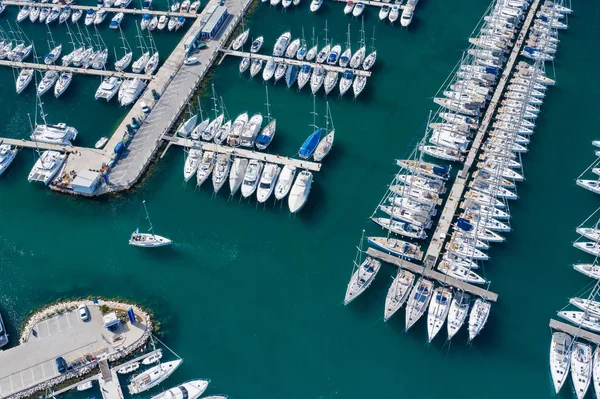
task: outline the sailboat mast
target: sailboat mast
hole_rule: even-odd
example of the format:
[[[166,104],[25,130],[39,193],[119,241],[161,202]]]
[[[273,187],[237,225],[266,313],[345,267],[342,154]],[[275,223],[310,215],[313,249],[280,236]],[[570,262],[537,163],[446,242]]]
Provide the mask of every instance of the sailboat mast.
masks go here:
[[[153,228],[148,211],[146,205],[145,200],[143,201],[143,205],[146,215],[146,219],[148,220],[149,224],[149,232],[152,232],[152,235],[154,235],[153,230]]]
[[[216,94],[214,86],[214,84],[212,84],[212,88],[213,98],[212,96],[213,102],[214,108],[213,108],[215,115],[215,119],[218,117],[217,102]]]
[[[267,114],[267,118],[269,122],[271,122],[270,107],[268,96],[268,86],[265,85],[266,95],[266,100]]]

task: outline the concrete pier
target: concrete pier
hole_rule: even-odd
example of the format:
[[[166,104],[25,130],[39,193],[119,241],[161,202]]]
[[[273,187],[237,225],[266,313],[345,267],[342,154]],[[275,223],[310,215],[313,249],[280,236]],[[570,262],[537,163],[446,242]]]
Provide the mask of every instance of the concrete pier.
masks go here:
[[[463,167],[459,173],[453,185],[448,199],[442,211],[438,225],[434,233],[430,244],[426,253],[424,262],[427,268],[433,268],[436,264],[448,234],[453,219],[457,211],[458,206],[466,186],[467,178],[476,156],[479,151],[486,132],[499,104],[503,92],[514,67],[515,63],[539,5],[540,0],[535,0],[530,7],[527,17],[522,27],[494,93],[482,120],[480,127],[474,139],[470,150]]]
[[[366,5],[380,7],[386,6],[391,7],[394,5],[398,5],[400,9],[404,9],[408,7],[406,4],[402,5],[391,2],[369,1],[371,0],[360,0],[360,2],[365,4]],[[347,3],[347,0],[334,0],[340,2]]]
[[[122,78],[139,78],[145,80],[151,80],[153,76],[149,75],[125,72],[121,72],[106,70],[97,70],[92,68],[84,69],[86,68],[66,67],[59,65],[50,65],[34,63],[3,60],[0,60],[0,66],[23,69],[28,68],[42,70],[53,70],[61,72],[71,72],[75,74],[81,74],[97,76],[116,76]]]
[[[555,330],[564,332],[571,335],[575,337],[579,337],[596,344],[600,344],[600,335],[590,332],[582,328],[566,323],[554,319],[550,319],[549,327]]]
[[[152,10],[148,10],[129,8],[116,8],[80,5],[70,4],[72,5],[34,2],[19,0],[2,0],[3,5],[21,6],[40,7],[61,8],[69,7],[73,9],[79,9],[87,11],[89,9],[98,10],[101,8],[108,12],[117,13],[122,12],[126,14],[137,14],[141,15],[146,14],[161,16],[161,15],[177,17],[181,16],[189,18],[198,18],[200,14]]]

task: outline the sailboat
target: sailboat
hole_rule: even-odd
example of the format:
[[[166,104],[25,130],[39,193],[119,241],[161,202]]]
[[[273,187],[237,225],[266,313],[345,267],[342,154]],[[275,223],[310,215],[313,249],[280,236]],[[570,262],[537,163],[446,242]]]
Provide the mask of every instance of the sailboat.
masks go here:
[[[140,41],[139,47],[142,54],[132,65],[132,71],[135,73],[140,73],[146,66],[150,58],[150,53],[147,48],[140,32],[136,24],[136,29],[138,33],[139,43]]]
[[[172,244],[172,240],[155,234],[153,232],[153,226],[151,222],[149,214],[144,199],[143,205],[149,225],[148,233],[140,233],[139,228],[133,232],[129,241],[129,244],[134,246],[141,247],[157,247],[166,246]]]
[[[415,285],[412,290],[407,304],[406,311],[405,329],[406,331],[420,319],[426,311],[433,294],[434,287],[434,283],[421,277]]]
[[[360,34],[361,32],[360,46],[359,50],[353,54],[350,60],[350,67],[354,69],[359,68],[365,59],[366,51],[364,27],[364,16],[362,19]]]
[[[120,26],[119,27],[119,31],[121,39],[123,46],[124,54],[122,58],[118,58],[115,49],[115,58],[119,59],[116,61],[114,66],[116,71],[119,72],[124,71],[128,67],[132,60],[133,54]]]
[[[254,144],[258,150],[265,150],[270,144],[275,134],[276,128],[276,120],[271,118],[270,111],[270,106],[268,98],[268,89],[269,88],[265,87],[266,91],[266,97],[267,117],[268,123],[257,136]]]
[[[372,44],[371,48],[371,52],[364,60],[362,64],[363,69],[367,71],[371,69],[371,68],[374,64],[376,60],[377,52],[375,49],[374,45],[375,37],[375,27],[373,30]]]
[[[329,132],[329,121],[331,119],[330,110],[328,103],[326,103],[326,109],[327,119],[325,131],[328,132],[320,141],[315,150],[313,154],[313,158],[316,162],[320,162],[327,156],[331,149],[333,145],[335,133],[335,128],[333,128],[333,121],[332,124],[332,128]]]
[[[298,153],[299,157],[304,159],[308,159],[314,152],[320,140],[322,132],[322,129],[319,128],[306,139],[302,145]]]
[[[347,305],[365,291],[371,284],[381,267],[381,262],[378,260],[367,256],[365,260],[361,261],[363,252],[362,248],[364,239],[364,230],[363,230],[359,246],[357,248],[357,254],[354,261],[353,272],[345,294],[344,305]]]
[[[395,277],[387,293],[385,302],[384,321],[386,321],[401,308],[408,298],[410,292],[415,279],[415,275],[405,269],[399,268]]]
[[[557,395],[567,379],[571,361],[571,348],[573,340],[571,336],[563,332],[555,332],[552,336],[550,350],[550,367],[554,388]]]
[[[582,342],[576,341],[573,344],[571,354],[571,376],[577,399],[583,399],[589,387],[592,377],[592,366],[593,358],[591,346]]]
[[[453,295],[450,289],[443,287],[439,287],[435,289],[434,294],[429,306],[427,320],[428,342],[431,342],[441,329],[447,318],[450,308]]]
[[[44,64],[49,65],[54,64],[59,58],[62,52],[62,45],[60,44],[56,45],[54,41],[50,30],[48,26],[47,27],[49,37],[48,44],[50,51],[49,53],[45,55],[44,60]]]
[[[233,165],[230,171],[229,176],[229,184],[231,195],[233,195],[237,192],[241,185],[243,181],[248,165],[248,159],[236,157],[234,160]]]
[[[490,303],[487,302],[480,298],[478,298],[475,302],[474,306],[471,310],[469,317],[469,341],[472,341],[481,331],[485,325],[487,321],[490,311],[491,307]]]
[[[467,318],[469,309],[470,301],[470,296],[463,291],[457,291],[454,296],[450,305],[447,320],[447,328],[448,340],[452,339],[460,329],[463,325]]]
[[[347,38],[346,49],[342,53],[339,58],[339,65],[344,68],[350,63],[351,58],[352,54],[351,52],[350,31],[350,24],[348,24],[348,29]]]

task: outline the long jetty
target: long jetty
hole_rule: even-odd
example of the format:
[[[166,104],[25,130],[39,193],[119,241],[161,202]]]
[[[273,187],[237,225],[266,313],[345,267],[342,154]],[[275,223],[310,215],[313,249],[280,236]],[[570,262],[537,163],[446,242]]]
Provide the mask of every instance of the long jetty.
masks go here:
[[[0,60],[0,66],[4,66],[22,69],[26,68],[42,70],[53,70],[62,72],[64,71],[78,74],[82,74],[100,76],[116,76],[122,78],[130,78],[128,79],[139,78],[145,80],[151,80],[153,76],[151,75],[105,70],[98,70],[90,68],[88,69],[84,68],[68,67],[56,65],[50,65],[35,63],[21,62],[4,60]]]
[[[69,7],[72,9],[79,9],[87,11],[87,10],[92,9],[96,11],[102,9],[107,12],[119,13],[120,12],[127,14],[137,14],[141,15],[146,14],[161,16],[163,15],[168,16],[177,17],[181,16],[189,18],[199,18],[201,14],[163,11],[128,8],[119,8],[105,7],[68,4],[58,4],[34,2],[19,0],[3,0],[2,3],[4,5],[38,7],[61,8]]]
[[[600,344],[600,335],[590,332],[586,330],[581,327],[576,326],[553,319],[550,319],[549,327],[555,330],[564,332],[571,335],[571,336],[583,338],[593,343]]]
[[[285,157],[273,154],[259,152],[246,149],[220,145],[208,142],[193,141],[185,138],[178,137],[164,136],[163,139],[174,145],[186,147],[200,148],[205,151],[210,151],[220,153],[228,154],[232,156],[236,156],[249,159],[253,159],[281,165],[287,165],[302,169],[306,169],[312,171],[320,171],[321,164],[300,159]]]
[[[443,209],[437,226],[425,256],[424,263],[427,269],[432,269],[436,264],[444,244],[448,236],[449,229],[465,190],[469,172],[478,153],[487,130],[500,101],[503,92],[511,74],[520,51],[539,5],[540,0],[535,0],[531,6],[529,12],[509,57],[508,61],[483,118],[479,129],[474,139],[470,150],[462,169],[458,174]]]
[[[374,1],[368,0],[361,0],[360,2],[365,4],[366,5],[374,6],[379,7],[387,6],[389,7],[393,5],[397,5],[400,9],[404,9],[408,7],[406,4],[402,5],[389,2]],[[347,0],[334,0],[340,2],[347,3]]]
[[[265,61],[271,60],[271,59],[277,63],[287,64],[300,66],[307,64],[314,68],[321,65],[326,71],[333,71],[341,73],[347,70],[353,70],[354,75],[370,77],[372,72],[358,69],[345,68],[324,63],[324,64],[313,63],[289,58],[277,57],[255,53],[245,52],[222,48],[218,50],[226,56],[229,55],[244,58],[257,59]]]

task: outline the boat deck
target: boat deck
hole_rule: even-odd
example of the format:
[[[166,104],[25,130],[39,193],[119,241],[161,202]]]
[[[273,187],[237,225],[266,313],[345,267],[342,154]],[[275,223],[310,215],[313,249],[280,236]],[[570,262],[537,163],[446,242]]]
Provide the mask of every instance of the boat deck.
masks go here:
[[[353,70],[354,75],[370,77],[372,72],[359,69],[345,68],[339,66],[335,66],[324,63],[320,64],[312,62],[300,61],[299,60],[282,57],[277,57],[255,53],[245,52],[222,48],[218,50],[226,56],[229,55],[244,58],[259,59],[265,61],[272,59],[278,63],[301,66],[308,63],[311,67],[322,66],[327,71],[333,71],[341,73],[347,70]]]
[[[146,14],[161,16],[163,15],[177,17],[181,16],[189,18],[199,18],[201,14],[175,12],[165,11],[149,10],[130,8],[118,8],[104,7],[80,5],[70,4],[72,5],[34,2],[19,0],[3,0],[1,4],[6,5],[17,6],[44,7],[48,7],[52,8],[57,7],[62,9],[68,6],[73,9],[81,9],[86,11],[90,9],[97,10],[102,9],[108,12],[117,13],[122,12],[125,14],[137,14],[141,15]]]
[[[430,268],[418,265],[381,251],[371,248],[367,249],[367,255],[408,270],[417,274],[436,280],[442,284],[459,288],[465,291],[483,298],[492,302],[496,302],[498,298],[497,294],[481,287],[466,283],[438,272]]]
[[[584,329],[577,326],[559,321],[554,319],[550,319],[549,327],[555,330],[564,332],[571,335],[575,337],[579,337],[596,344],[600,344],[600,335],[590,332]]]
[[[98,70],[90,68],[65,67],[60,65],[50,65],[35,63],[11,61],[7,60],[0,60],[0,66],[3,66],[22,69],[27,68],[42,70],[53,70],[61,72],[65,71],[74,73],[75,74],[81,74],[99,76],[116,76],[122,78],[139,78],[145,80],[151,80],[154,76],[149,75],[125,72],[121,72],[106,70]]]
[[[441,214],[438,225],[434,233],[426,254],[424,263],[428,269],[432,269],[436,264],[444,244],[447,238],[451,223],[457,211],[458,206],[466,186],[468,175],[483,141],[486,132],[500,102],[501,96],[512,72],[517,58],[541,0],[535,0],[530,7],[529,12],[513,48],[494,93],[482,120],[480,127],[474,139],[463,167],[457,176]]]
[[[300,159],[286,157],[273,154],[265,153],[242,148],[236,148],[228,146],[218,145],[210,142],[194,141],[180,137],[164,136],[163,139],[174,145],[185,147],[201,148],[204,151],[210,151],[227,154],[244,158],[258,160],[281,165],[290,165],[300,169],[304,169],[316,172],[320,171],[321,167],[321,163],[318,163]]]

